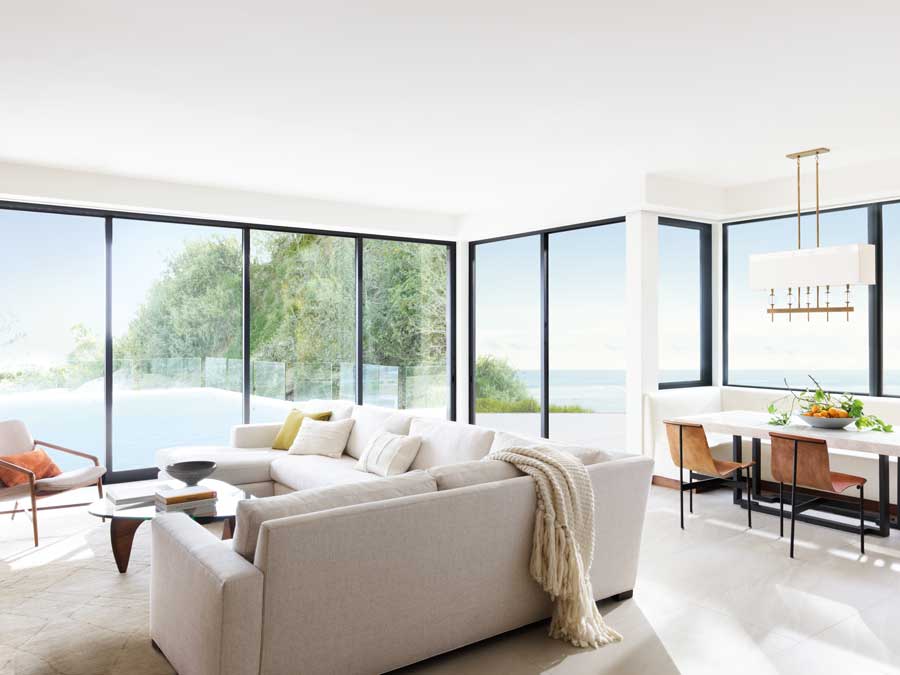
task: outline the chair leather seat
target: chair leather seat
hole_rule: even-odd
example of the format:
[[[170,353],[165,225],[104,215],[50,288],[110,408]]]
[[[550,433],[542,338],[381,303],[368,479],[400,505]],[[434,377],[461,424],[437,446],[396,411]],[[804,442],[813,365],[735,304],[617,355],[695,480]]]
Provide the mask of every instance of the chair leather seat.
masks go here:
[[[851,487],[865,485],[866,479],[863,477],[832,471],[831,474],[831,481],[835,492],[840,493]]]
[[[753,465],[754,461],[740,462],[729,461],[723,460],[713,459],[714,464],[720,476],[726,476],[739,469],[742,469]]]

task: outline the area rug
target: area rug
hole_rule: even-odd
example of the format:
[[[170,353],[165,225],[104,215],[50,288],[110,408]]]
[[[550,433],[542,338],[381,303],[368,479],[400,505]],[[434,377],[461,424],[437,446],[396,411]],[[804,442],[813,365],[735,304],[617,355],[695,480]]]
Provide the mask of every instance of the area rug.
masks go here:
[[[149,636],[150,524],[141,525],[136,535],[128,572],[119,575],[110,549],[108,524],[92,518],[78,519],[78,533],[50,538],[36,550],[20,540],[4,542],[0,574],[0,672],[18,675],[34,674],[67,675],[144,675],[173,673],[165,659],[151,647]],[[0,537],[7,527],[0,520]]]

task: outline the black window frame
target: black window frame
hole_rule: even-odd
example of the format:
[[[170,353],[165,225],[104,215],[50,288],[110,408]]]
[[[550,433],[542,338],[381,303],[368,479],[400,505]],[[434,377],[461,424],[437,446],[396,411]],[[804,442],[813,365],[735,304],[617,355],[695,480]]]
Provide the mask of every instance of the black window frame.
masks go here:
[[[113,416],[113,383],[112,304],[113,220],[134,220],[237,229],[242,231],[242,310],[243,314],[242,333],[243,380],[242,387],[242,417],[245,424],[250,423],[250,401],[251,389],[250,366],[250,234],[253,230],[352,238],[355,242],[356,262],[356,346],[357,370],[355,404],[362,404],[363,389],[362,338],[364,290],[362,286],[363,241],[367,239],[396,241],[447,246],[447,282],[448,286],[447,319],[448,419],[455,421],[457,416],[456,339],[456,241],[354,232],[242,222],[235,220],[221,220],[95,208],[86,208],[0,200],[0,209],[7,211],[22,211],[96,217],[104,220],[105,232],[105,330],[104,334],[105,464],[108,470],[103,482],[114,483],[155,478],[158,470],[152,467],[116,471],[112,470],[114,453],[112,432]]]
[[[898,204],[900,200],[888,200],[819,210],[819,214],[865,209],[867,214],[868,243],[876,246],[876,283],[868,287],[868,370],[869,392],[848,392],[854,395],[889,398],[900,398],[900,394],[884,394],[883,355],[884,351],[883,334],[884,317],[883,294],[883,206]],[[728,263],[729,257],[728,233],[732,227],[796,216],[796,212],[786,213],[722,223],[722,386],[787,391],[785,386],[765,386],[734,383],[729,381],[729,332],[730,328],[729,311]],[[801,211],[801,216],[814,215],[816,210]],[[835,389],[828,393],[845,393]]]
[[[540,362],[541,366],[540,383],[540,425],[542,438],[549,438],[550,429],[549,374],[549,327],[549,267],[550,263],[549,248],[549,235],[570,231],[625,223],[627,219],[623,216],[611,218],[471,241],[468,246],[469,259],[468,312],[468,423],[475,424],[476,372],[476,274],[477,245],[487,244],[527,237],[539,236],[540,264],[538,272],[540,276]]]
[[[712,225],[708,223],[684,220],[659,216],[658,227],[673,227],[697,231],[699,233],[700,295],[700,379],[682,381],[658,382],[659,390],[708,386],[712,385],[713,356],[712,277],[713,254],[712,249]]]

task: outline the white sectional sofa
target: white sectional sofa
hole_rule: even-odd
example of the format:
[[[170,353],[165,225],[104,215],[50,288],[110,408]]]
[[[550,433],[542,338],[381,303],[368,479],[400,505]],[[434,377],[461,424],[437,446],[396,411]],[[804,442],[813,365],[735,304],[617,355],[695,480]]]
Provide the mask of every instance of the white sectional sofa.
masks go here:
[[[666,477],[678,478],[678,470],[669,453],[663,421],[674,417],[731,410],[765,411],[770,403],[786,396],[787,391],[755,388],[713,386],[665,390],[644,396],[644,455],[655,458],[655,474]],[[863,476],[873,485],[878,485],[877,457],[871,454],[848,451],[830,446],[832,470]],[[859,396],[868,412],[900,426],[900,399]],[[732,437],[708,432],[708,440],[714,456],[718,459],[732,460]],[[770,448],[767,441],[763,441],[761,446],[762,480],[771,481]],[[744,459],[751,459],[751,439],[743,439]],[[891,502],[896,503],[896,481],[891,480]],[[895,475],[896,469],[892,467],[890,476]],[[891,457],[892,465],[897,461]]]
[[[280,424],[236,426],[231,447],[166,449],[157,454],[160,467],[176,459],[210,457],[220,465],[215,476],[269,497],[241,502],[233,541],[224,543],[182,513],[156,517],[152,529],[151,637],[181,675],[314,673],[376,673],[398,668],[550,616],[550,601],[528,574],[536,494],[532,480],[504,462],[480,460],[494,447],[547,441],[523,439],[466,424],[414,417],[392,410],[321,401],[296,404],[302,410],[328,409],[356,420],[343,457],[294,456],[269,448]],[[628,596],[635,583],[641,534],[653,465],[649,458],[559,445],[581,458],[589,470],[596,497],[596,552],[591,574],[596,599]],[[408,473],[383,478],[354,469],[356,458],[371,436],[384,429],[422,437],[420,452]]]

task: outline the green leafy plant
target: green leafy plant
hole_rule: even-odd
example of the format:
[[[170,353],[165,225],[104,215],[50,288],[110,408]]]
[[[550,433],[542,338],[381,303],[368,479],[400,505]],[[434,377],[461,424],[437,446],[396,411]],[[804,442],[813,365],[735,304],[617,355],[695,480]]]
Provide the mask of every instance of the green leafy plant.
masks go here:
[[[772,415],[768,423],[771,425],[784,426],[789,425],[793,412],[793,405],[790,411],[780,411],[774,402],[769,404],[767,411]]]
[[[769,404],[768,411],[773,417],[769,419],[769,424],[783,426],[789,424],[796,405],[799,409],[801,415],[806,416],[853,419],[857,428],[861,430],[867,429],[883,432],[893,432],[893,426],[875,415],[865,415],[863,402],[849,393],[834,395],[824,390],[815,378],[809,376],[814,386],[798,393],[785,381],[786,388],[790,391],[791,406],[789,411],[780,410],[777,405],[778,401]]]

